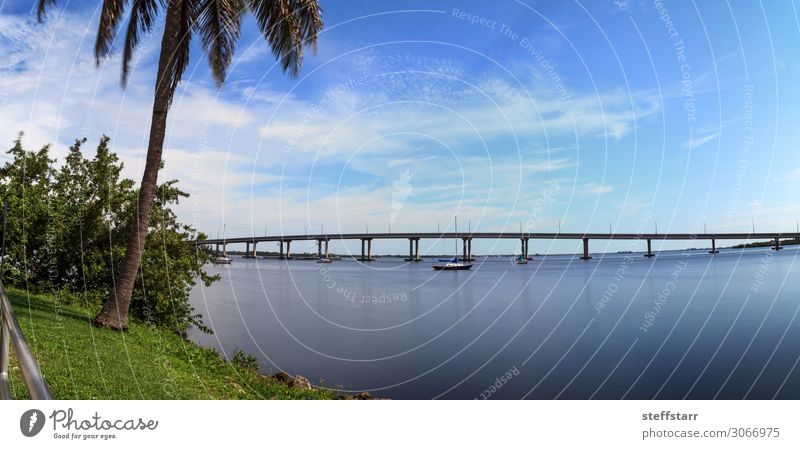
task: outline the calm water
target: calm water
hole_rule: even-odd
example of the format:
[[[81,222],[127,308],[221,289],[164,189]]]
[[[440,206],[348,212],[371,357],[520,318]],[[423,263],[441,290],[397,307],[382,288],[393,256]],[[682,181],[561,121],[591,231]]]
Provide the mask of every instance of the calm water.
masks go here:
[[[767,249],[725,250],[712,258],[706,251],[662,253],[653,260],[638,254],[616,254],[584,261],[565,256],[541,258],[526,265],[516,265],[506,258],[486,258],[466,272],[434,272],[429,261],[414,263],[386,260],[364,264],[352,260],[319,265],[309,261],[288,261],[235,259],[233,265],[210,268],[224,278],[209,288],[195,288],[191,301],[215,332],[214,336],[192,332],[189,337],[201,344],[231,352],[236,347],[259,357],[264,372],[284,371],[305,376],[313,382],[393,398],[634,398],[638,399],[721,398],[800,398],[800,318],[800,270],[797,248],[789,247],[776,253]]]

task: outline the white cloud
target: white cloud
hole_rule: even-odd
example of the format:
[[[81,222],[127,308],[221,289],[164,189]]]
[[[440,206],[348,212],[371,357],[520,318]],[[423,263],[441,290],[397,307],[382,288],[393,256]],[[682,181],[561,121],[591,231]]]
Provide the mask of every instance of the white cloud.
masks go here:
[[[778,183],[791,182],[796,182],[800,181],[800,169],[796,169],[789,172],[784,173],[776,175],[771,177],[772,182]]]
[[[296,233],[306,225],[316,229],[323,219],[329,231],[361,229],[366,222],[373,230],[387,227],[392,209],[391,183],[402,168],[410,170],[412,188],[393,225],[397,229],[433,229],[437,221],[445,226],[458,214],[482,229],[513,229],[537,199],[540,183],[559,171],[572,186],[578,145],[589,139],[622,138],[632,131],[635,122],[659,111],[660,105],[646,95],[632,109],[629,96],[616,92],[595,95],[572,93],[567,104],[533,82],[523,87],[494,76],[466,76],[454,62],[422,60],[415,63],[428,66],[428,74],[355,78],[357,82],[340,89],[346,75],[335,69],[320,72],[293,92],[276,91],[271,85],[228,84],[220,95],[209,80],[193,79],[191,72],[179,89],[170,112],[161,179],[176,178],[192,196],[177,208],[182,218],[213,234],[225,222],[230,233],[261,233],[264,225]],[[0,61],[0,88],[3,117],[0,132],[10,142],[23,129],[28,149],[54,142],[54,156],[62,157],[73,138],[85,136],[94,144],[102,132],[112,137],[112,146],[126,164],[125,176],[139,180],[148,137],[157,35],[143,46],[128,89],[119,87],[119,58],[114,57],[97,70],[91,53],[95,30],[82,19],[65,14],[59,22],[39,25],[20,17],[0,16],[0,39],[5,40]],[[612,186],[589,183],[576,186],[576,193],[601,195],[613,191]],[[356,68],[367,71],[382,58],[358,62]],[[261,54],[259,49],[237,61],[245,65]],[[409,60],[389,61],[390,68],[407,67]]]
[[[594,182],[590,182],[583,185],[579,191],[580,192],[584,192],[590,194],[597,195],[601,195],[613,192],[614,188],[611,186]]]
[[[565,158],[542,161],[523,165],[523,170],[530,172],[543,172],[556,171],[575,167],[578,165],[574,160]]]
[[[684,144],[689,150],[694,150],[701,147],[707,143],[717,140],[721,135],[721,131],[716,131],[705,135],[695,137],[694,136]]]
[[[416,158],[408,158],[392,159],[387,162],[388,167],[394,167],[408,164],[413,163],[417,163],[431,160],[435,159],[435,156],[432,156],[424,156]]]

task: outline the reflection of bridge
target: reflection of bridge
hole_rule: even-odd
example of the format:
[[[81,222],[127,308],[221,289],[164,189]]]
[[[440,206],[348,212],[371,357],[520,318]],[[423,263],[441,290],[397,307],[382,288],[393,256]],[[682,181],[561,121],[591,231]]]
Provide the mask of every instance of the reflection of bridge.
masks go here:
[[[201,245],[216,245],[217,253],[221,244],[225,253],[227,244],[246,244],[246,257],[255,257],[257,242],[278,242],[280,246],[280,258],[290,258],[291,241],[317,241],[318,257],[328,253],[329,240],[361,240],[361,256],[359,260],[367,261],[372,260],[372,239],[409,239],[409,260],[417,261],[421,259],[419,253],[419,240],[424,239],[462,239],[462,257],[467,260],[472,259],[471,243],[473,239],[516,239],[520,241],[522,255],[528,258],[528,243],[530,239],[549,240],[557,239],[576,240],[583,240],[583,254],[581,259],[590,259],[589,240],[646,240],[647,246],[646,257],[653,257],[651,240],[684,240],[688,241],[707,240],[711,242],[711,254],[717,253],[716,240],[773,240],[773,250],[781,250],[780,239],[800,239],[800,233],[705,233],[699,234],[677,233],[540,233],[468,232],[464,233],[446,232],[442,233],[369,233],[335,234],[284,235],[276,236],[246,237],[201,240],[194,243]],[[284,253],[284,242],[287,246]],[[252,253],[249,247],[252,243]]]

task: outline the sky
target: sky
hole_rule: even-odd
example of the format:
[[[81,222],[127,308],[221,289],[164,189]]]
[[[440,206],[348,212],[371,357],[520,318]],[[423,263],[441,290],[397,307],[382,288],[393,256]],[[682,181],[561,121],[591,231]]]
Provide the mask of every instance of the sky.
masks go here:
[[[661,1],[322,1],[325,25],[315,55],[308,51],[301,74],[295,79],[281,72],[251,17],[247,16],[225,86],[217,90],[196,38],[189,66],[170,110],[161,180],[174,179],[192,196],[178,206],[179,217],[212,237],[315,232],[405,231],[416,232],[451,229],[456,215],[460,230],[552,232],[671,232],[795,231],[800,214],[799,88],[800,23],[795,2]],[[127,89],[121,88],[118,51],[97,67],[92,53],[99,11],[95,2],[59,1],[42,25],[36,22],[28,1],[0,1],[0,134],[10,148],[19,130],[24,132],[23,145],[32,150],[51,142],[53,154],[61,159],[75,138],[86,137],[93,144],[105,133],[125,164],[125,175],[138,180],[143,170],[161,26],[145,39],[137,54]],[[530,253],[577,252],[579,241],[533,241]],[[473,253],[514,253],[518,241],[475,241]],[[643,242],[593,242],[592,251],[644,250]],[[380,241],[372,246],[375,253],[405,253],[406,241]],[[447,253],[453,242],[421,242],[422,253]],[[658,242],[654,250],[708,245],[700,242]],[[359,252],[359,242],[334,242],[332,252]]]

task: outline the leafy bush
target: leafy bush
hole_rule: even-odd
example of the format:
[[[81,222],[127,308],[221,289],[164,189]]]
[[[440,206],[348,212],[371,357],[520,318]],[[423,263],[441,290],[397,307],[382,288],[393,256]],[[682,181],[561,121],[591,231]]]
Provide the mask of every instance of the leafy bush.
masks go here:
[[[259,363],[257,358],[240,350],[241,349],[235,349],[232,355],[231,362],[234,366],[245,370],[254,372],[258,372],[259,368]]]
[[[134,181],[121,177],[123,165],[109,147],[109,138],[103,135],[92,159],[86,159],[81,150],[87,139],[77,140],[60,166],[49,155],[49,145],[31,153],[22,149],[21,133],[8,153],[13,158],[0,169],[0,199],[9,205],[5,239],[6,251],[2,266],[5,283],[36,292],[54,294],[63,302],[74,303],[97,310],[113,291],[114,277],[124,255],[128,234],[132,232],[137,193]],[[189,195],[176,187],[177,180],[170,180],[159,185],[154,203],[150,227],[130,309],[130,318],[183,333],[192,325],[209,332],[188,302],[189,292],[198,279],[207,285],[219,278],[204,271],[203,266],[214,258],[209,250],[192,246],[189,241],[206,237],[190,226],[179,222],[171,207]]]

